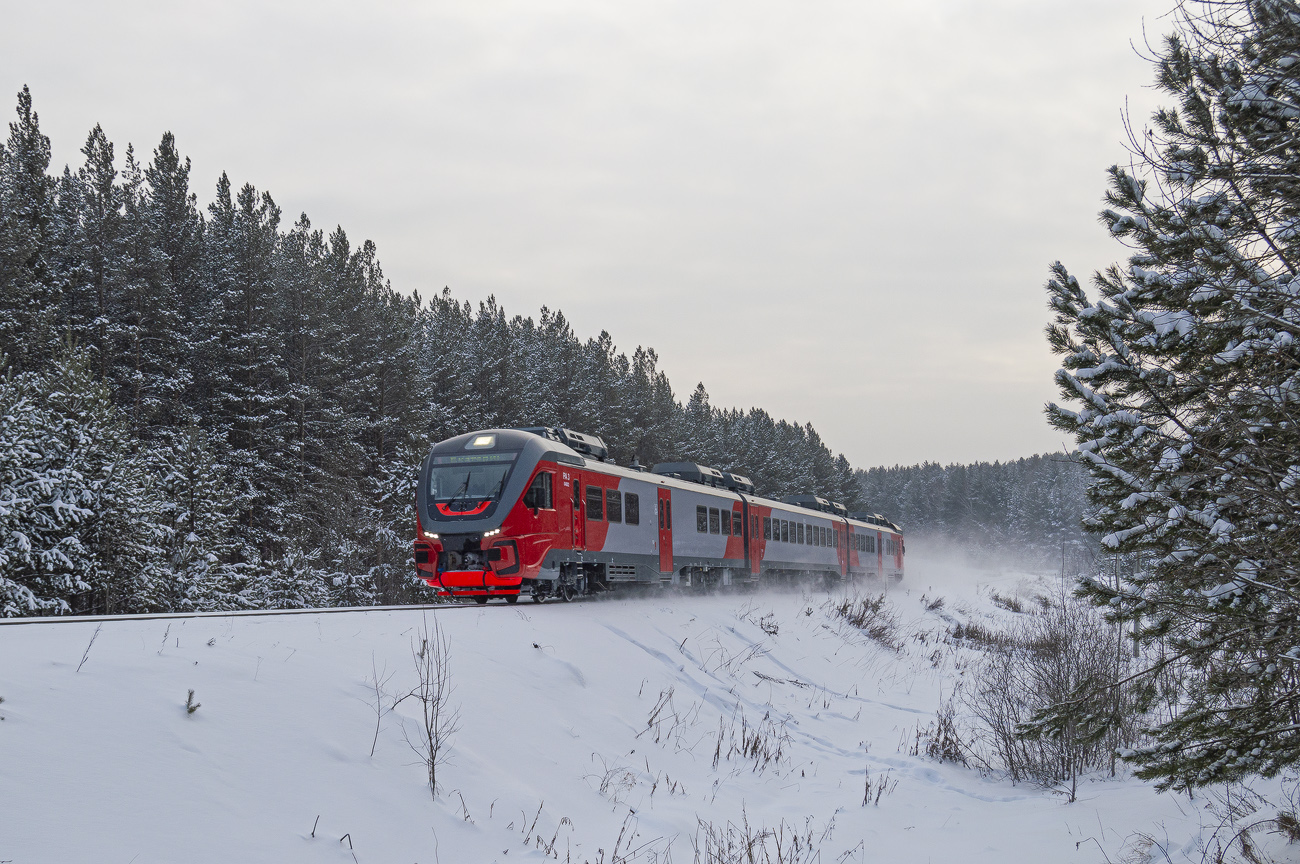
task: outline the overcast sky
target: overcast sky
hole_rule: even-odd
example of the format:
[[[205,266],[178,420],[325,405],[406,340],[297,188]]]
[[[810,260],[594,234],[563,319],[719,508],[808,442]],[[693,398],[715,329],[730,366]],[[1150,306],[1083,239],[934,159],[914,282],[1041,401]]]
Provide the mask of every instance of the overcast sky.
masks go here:
[[[0,95],[9,118],[20,86],[29,84],[58,168],[80,164],[79,146],[97,121],[122,152],[133,141],[144,162],[167,129],[194,163],[193,185],[206,206],[221,170],[271,193],[290,222],[304,210],[318,227],[343,226],[353,240],[373,239],[395,288],[427,294],[445,287],[474,304],[494,293],[510,314],[535,315],[542,305],[563,310],[584,339],[607,329],[622,350],[654,346],[681,399],[703,380],[716,406],[761,407],[778,417],[814,424],[828,445],[860,465],[1007,459],[1060,448],[1065,440],[1042,419],[1056,364],[1043,339],[1046,268],[1058,258],[1082,276],[1125,255],[1096,223],[1107,165],[1126,160],[1124,107],[1141,126],[1159,100],[1150,87],[1154,70],[1132,48],[1165,33],[1170,0],[975,0],[810,2],[494,2],[89,2],[1,0]]]

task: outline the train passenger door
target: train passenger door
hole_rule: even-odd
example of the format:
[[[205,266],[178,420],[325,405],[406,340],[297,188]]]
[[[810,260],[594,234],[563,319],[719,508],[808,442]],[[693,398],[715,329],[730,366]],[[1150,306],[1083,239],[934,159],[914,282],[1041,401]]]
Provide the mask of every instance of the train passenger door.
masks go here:
[[[575,473],[572,483],[572,549],[581,551],[585,548],[585,523],[584,500],[582,490],[581,475]]]
[[[659,533],[658,537],[659,555],[659,569],[661,573],[671,573],[674,569],[672,535],[671,488],[658,487],[657,505]]]

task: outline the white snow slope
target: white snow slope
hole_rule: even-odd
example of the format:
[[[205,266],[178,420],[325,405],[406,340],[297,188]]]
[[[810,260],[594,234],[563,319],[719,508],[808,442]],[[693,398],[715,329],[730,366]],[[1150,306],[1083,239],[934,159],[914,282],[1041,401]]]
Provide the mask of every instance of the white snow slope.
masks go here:
[[[1084,784],[1078,801],[909,753],[918,727],[927,726],[958,672],[962,651],[938,640],[954,618],[1009,616],[988,602],[988,586],[929,572],[912,560],[907,583],[889,593],[905,644],[893,653],[830,615],[827,596],[794,591],[708,596],[665,594],[577,603],[302,615],[0,626],[0,862],[320,862],[693,861],[701,822],[777,829],[811,838],[820,862],[1095,862],[1122,857],[1140,831],[1155,835],[1172,860],[1196,860],[1211,817],[1187,796],[1158,795],[1137,780],[1099,777]],[[451,643],[450,665],[460,717],[436,800],[402,731],[416,728],[417,707],[410,699],[380,717],[377,739],[372,667],[393,695],[415,685],[410,644],[424,622],[436,619]],[[745,728],[769,724],[768,747],[785,735],[782,758],[763,767],[730,747]],[[1022,577],[991,577],[1003,593],[1034,588]],[[927,610],[922,594],[946,597],[943,609]],[[671,702],[650,727],[651,711],[671,692]],[[185,711],[188,690],[201,708]],[[862,805],[868,779],[874,801]],[[725,740],[715,769],[720,727]]]

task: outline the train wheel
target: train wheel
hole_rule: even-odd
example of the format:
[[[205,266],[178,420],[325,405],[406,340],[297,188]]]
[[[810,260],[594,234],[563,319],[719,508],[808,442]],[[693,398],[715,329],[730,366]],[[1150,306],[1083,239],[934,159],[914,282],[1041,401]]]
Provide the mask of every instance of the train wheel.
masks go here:
[[[512,594],[505,597],[507,604],[515,604],[518,602],[519,596],[518,594]]]
[[[488,596],[475,596],[474,599],[475,603],[479,605],[485,605],[488,601]]]
[[[561,582],[557,587],[558,595],[560,600],[567,603],[572,601],[576,593],[573,584],[568,582]]]
[[[535,591],[532,595],[532,600],[534,604],[541,604],[546,600],[545,595],[539,592]]]

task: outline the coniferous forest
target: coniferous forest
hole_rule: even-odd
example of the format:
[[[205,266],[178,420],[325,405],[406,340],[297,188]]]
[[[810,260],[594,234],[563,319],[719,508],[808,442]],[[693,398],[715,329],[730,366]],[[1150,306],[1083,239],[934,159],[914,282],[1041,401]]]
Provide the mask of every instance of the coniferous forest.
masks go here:
[[[931,547],[940,542],[980,563],[1027,567],[1072,575],[1089,573],[1100,555],[1099,537],[1086,531],[1083,523],[1089,474],[1076,457],[1058,452],[1005,462],[942,465],[931,462],[910,466],[881,467],[858,471],[863,498],[881,513],[903,526],[912,538],[924,538]]]
[[[763,412],[714,409],[702,384],[682,404],[648,347],[622,354],[607,333],[582,341],[560,312],[544,308],[537,319],[508,315],[492,298],[474,308],[443,291],[422,299],[397,291],[383,275],[374,245],[314,226],[305,214],[287,220],[269,193],[219,177],[209,205],[201,206],[189,164],[170,133],[147,155],[118,151],[98,125],[86,136],[82,164],[52,174],[50,144],[25,87],[0,152],[0,347],[6,367],[0,383],[0,616],[405,602],[428,598],[412,580],[413,497],[417,465],[431,442],[482,427],[556,424],[603,436],[621,464],[686,459],[741,471],[770,496],[812,491],[861,508],[860,489],[848,461],[828,450],[812,427],[778,420]]]

